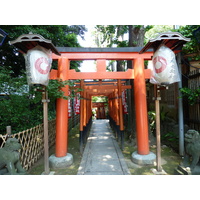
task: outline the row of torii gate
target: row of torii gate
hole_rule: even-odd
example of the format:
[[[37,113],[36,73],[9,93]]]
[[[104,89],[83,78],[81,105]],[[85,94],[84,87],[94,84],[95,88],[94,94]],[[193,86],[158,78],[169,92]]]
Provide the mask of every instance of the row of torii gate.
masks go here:
[[[145,155],[149,154],[148,123],[146,92],[146,84],[145,80],[151,78],[151,70],[144,67],[144,60],[150,60],[153,55],[152,50],[139,55],[140,48],[128,47],[130,48],[72,48],[58,47],[59,55],[53,54],[52,59],[58,61],[58,70],[51,70],[50,79],[74,80],[81,79],[80,84],[77,86],[84,90],[81,92],[80,115],[80,146],[82,149],[83,141],[83,133],[84,129],[91,119],[92,116],[91,97],[97,95],[103,95],[108,97],[109,116],[116,124],[119,128],[122,139],[124,130],[123,119],[122,100],[121,96],[124,89],[131,89],[132,85],[125,85],[124,79],[134,79],[134,91],[136,118],[137,146],[137,153],[141,155]],[[57,100],[56,113],[56,148],[55,157],[63,157],[67,155],[68,151],[68,100],[62,99],[61,98]],[[133,68],[126,71],[114,72],[110,72],[106,71],[106,60],[131,60],[133,63]],[[73,69],[70,69],[70,62],[75,60],[95,60],[97,71],[95,72],[77,72]],[[98,84],[87,84],[83,80],[92,79],[99,80]],[[69,86],[67,86],[62,89],[66,96],[68,95]],[[111,81],[101,81],[106,79]]]
[[[122,91],[132,88],[134,93],[134,103],[135,107],[137,150],[134,154],[134,160],[136,158],[138,165],[143,158],[146,163],[146,158],[153,161],[152,153],[149,150],[148,125],[147,105],[146,94],[146,80],[151,78],[151,69],[145,69],[144,62],[146,60],[151,60],[154,52],[163,44],[176,53],[180,52],[184,44],[191,39],[186,38],[177,32],[168,32],[166,33],[162,33],[156,38],[151,40],[143,47],[104,48],[84,48],[54,47],[50,40],[46,40],[41,36],[37,34],[26,34],[19,37],[16,40],[9,42],[17,47],[20,52],[25,53],[37,45],[40,45],[45,48],[53,50],[52,59],[58,62],[58,69],[50,71],[50,79],[60,79],[64,81],[69,80],[82,80],[75,86],[82,89],[80,107],[80,149],[83,150],[84,136],[84,132],[91,120],[92,114],[92,106],[91,97],[95,95],[103,95],[108,97],[109,116],[111,121],[115,123],[118,128],[118,134],[120,135],[122,143],[124,131],[122,101]],[[55,158],[53,155],[52,159],[56,158],[56,160],[51,160],[57,165],[59,161],[61,166],[68,154],[68,100],[60,98],[61,99],[57,99],[56,114],[56,143]],[[132,69],[122,72],[110,72],[106,71],[106,60],[128,60],[132,61]],[[77,72],[70,68],[70,61],[96,60],[97,70],[96,72]],[[181,155],[184,150],[183,115],[181,114],[182,104],[179,103],[179,126],[179,144]],[[160,139],[159,126],[156,131],[157,139],[157,165],[160,166]],[[134,79],[134,83],[133,86],[125,84],[124,80]],[[68,85],[62,88],[65,96],[68,96],[69,87]],[[85,82],[88,79],[98,80],[98,84]],[[156,95],[156,105],[158,105],[159,100]],[[46,161],[48,160],[48,153],[46,153],[45,160]],[[44,134],[47,139],[46,144],[48,139],[48,134]],[[46,169],[48,169],[48,161],[46,163]],[[158,167],[158,171],[161,171],[160,167]]]

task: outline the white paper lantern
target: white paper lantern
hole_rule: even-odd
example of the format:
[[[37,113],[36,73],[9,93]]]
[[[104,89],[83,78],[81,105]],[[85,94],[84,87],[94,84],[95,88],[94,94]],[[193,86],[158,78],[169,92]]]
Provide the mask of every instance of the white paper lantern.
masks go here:
[[[164,45],[162,45],[154,54],[152,61],[153,65],[152,70],[152,76],[150,80],[151,83],[156,84],[171,84],[175,82],[179,82],[180,80],[179,74],[174,52],[169,48]]]
[[[31,85],[38,84],[47,86],[49,81],[49,74],[51,67],[52,60],[51,57],[51,51],[44,48],[38,45],[34,48],[30,50],[28,50],[27,54],[24,55],[25,59],[27,76],[27,80],[29,85]]]

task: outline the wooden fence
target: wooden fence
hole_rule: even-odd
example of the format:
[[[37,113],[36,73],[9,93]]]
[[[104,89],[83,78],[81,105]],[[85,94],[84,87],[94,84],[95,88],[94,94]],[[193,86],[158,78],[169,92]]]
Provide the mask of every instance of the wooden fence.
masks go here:
[[[168,90],[161,90],[161,99],[160,103],[161,105],[161,109],[164,105],[165,111],[166,112],[168,112],[177,122],[178,123],[178,87],[177,83],[170,85]],[[184,96],[183,98],[183,103],[184,119],[184,123],[188,125],[190,129],[194,129],[198,131],[200,131],[200,96],[194,105],[189,105],[188,101]],[[182,76],[183,80],[183,87],[187,87],[193,90],[194,90],[200,87],[200,63],[197,69],[197,65],[196,68],[183,65],[184,67],[184,76]],[[148,104],[150,109],[154,108],[154,102],[152,99],[154,93],[153,91],[153,87],[154,86],[150,85],[148,93]]]
[[[163,87],[160,92],[161,96],[160,107],[160,112],[162,116],[162,120],[164,120],[164,121],[170,118],[170,119],[174,121],[178,121],[178,84],[176,83],[174,83],[170,85],[169,84],[168,89],[167,89]],[[148,107],[148,111],[155,111],[155,101],[153,100],[154,94],[154,85],[150,84],[147,92]]]
[[[196,129],[194,130],[200,131],[200,97],[199,97],[195,104],[191,106],[192,105],[188,105],[188,112],[186,116],[186,122],[189,126],[192,129]],[[196,69],[191,71],[190,72],[188,78],[188,88],[193,89],[198,89],[196,88],[200,87],[200,69]]]
[[[24,169],[27,170],[31,168],[36,162],[44,153],[44,137],[43,124],[40,124],[30,129],[14,134],[10,135],[12,136],[10,137],[17,138],[19,142],[22,146],[22,148],[20,151],[20,155],[21,163]],[[49,124],[49,148],[53,146],[55,143],[56,120],[50,120],[48,126]],[[69,119],[69,130],[77,124],[79,123],[79,115],[73,115],[73,117]],[[2,135],[0,133],[0,148],[1,148],[5,145],[8,134]]]

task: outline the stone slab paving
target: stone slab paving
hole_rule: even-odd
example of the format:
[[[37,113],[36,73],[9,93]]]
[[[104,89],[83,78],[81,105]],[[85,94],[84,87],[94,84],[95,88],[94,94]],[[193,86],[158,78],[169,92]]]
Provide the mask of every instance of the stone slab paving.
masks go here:
[[[94,120],[92,125],[85,149],[83,155],[82,159],[77,175],[130,175],[130,171],[129,171],[125,161],[122,153],[117,142],[116,142],[109,124],[109,120]]]

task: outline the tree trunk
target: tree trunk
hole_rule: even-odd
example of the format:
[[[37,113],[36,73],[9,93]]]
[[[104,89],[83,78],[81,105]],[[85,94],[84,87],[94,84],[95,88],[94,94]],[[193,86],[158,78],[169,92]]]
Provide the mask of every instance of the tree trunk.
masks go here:
[[[130,47],[143,46],[144,44],[144,38],[145,30],[144,26],[138,26],[130,25],[128,26],[129,30],[129,37],[128,46]],[[129,110],[132,112],[129,112],[129,116],[128,116],[131,123],[128,123],[127,131],[130,139],[134,139],[136,134],[136,130],[135,126],[136,126],[135,116],[135,112],[134,99],[133,90],[131,89],[132,90],[128,90],[128,95],[127,101],[129,108]],[[128,60],[130,61],[127,61],[127,68],[131,69],[133,68],[132,64],[133,66],[132,60]],[[133,80],[129,80],[129,84],[134,85],[134,81]]]
[[[117,61],[117,71],[124,71],[124,66],[123,61]]]
[[[144,41],[145,27],[143,26],[138,25],[136,26],[132,26],[132,32],[130,29],[130,33],[132,34],[130,38],[131,38],[130,45],[134,47],[139,46],[139,47],[143,47],[144,43]]]

